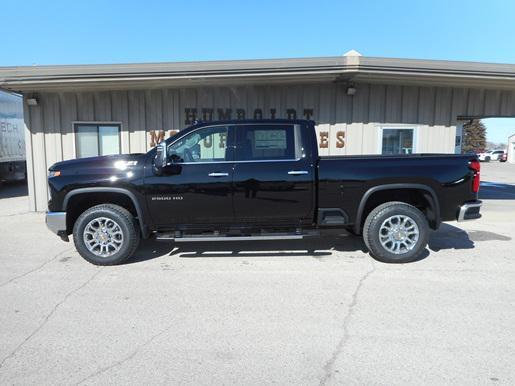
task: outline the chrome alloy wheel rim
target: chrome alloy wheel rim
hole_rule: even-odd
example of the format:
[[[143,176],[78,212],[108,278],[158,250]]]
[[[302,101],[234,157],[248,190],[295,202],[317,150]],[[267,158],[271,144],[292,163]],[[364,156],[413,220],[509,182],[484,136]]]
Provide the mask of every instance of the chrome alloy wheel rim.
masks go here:
[[[383,221],[379,231],[379,240],[384,249],[394,254],[403,254],[408,252],[414,248],[419,238],[419,228],[413,219],[408,216],[402,215],[394,215]]]
[[[120,225],[111,219],[104,217],[98,217],[89,222],[84,229],[83,236],[84,243],[89,251],[99,257],[110,257],[119,251],[123,244],[124,237]]]

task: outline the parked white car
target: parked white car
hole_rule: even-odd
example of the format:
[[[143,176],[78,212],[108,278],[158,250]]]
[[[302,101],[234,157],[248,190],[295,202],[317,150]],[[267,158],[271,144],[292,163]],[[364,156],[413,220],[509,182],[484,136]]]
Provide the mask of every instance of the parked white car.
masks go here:
[[[488,162],[491,161],[499,161],[502,157],[505,152],[504,150],[491,150],[479,154],[478,156],[480,161]]]

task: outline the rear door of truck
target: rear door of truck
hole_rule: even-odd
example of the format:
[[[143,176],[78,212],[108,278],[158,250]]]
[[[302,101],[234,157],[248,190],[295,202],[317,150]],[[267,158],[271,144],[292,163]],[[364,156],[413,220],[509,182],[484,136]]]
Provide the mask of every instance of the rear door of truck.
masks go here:
[[[267,223],[271,225],[312,223],[314,208],[315,170],[310,157],[306,157],[302,144],[301,125],[281,123],[235,125],[236,146],[235,151],[233,181],[233,206],[236,221],[244,223]]]

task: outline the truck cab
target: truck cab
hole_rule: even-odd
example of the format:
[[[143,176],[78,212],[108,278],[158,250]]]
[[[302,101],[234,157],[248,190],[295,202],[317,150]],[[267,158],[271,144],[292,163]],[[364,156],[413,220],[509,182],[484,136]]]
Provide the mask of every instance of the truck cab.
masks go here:
[[[302,130],[302,125],[291,122],[260,123],[256,122],[246,123],[237,122],[230,124],[200,125],[179,137],[166,141],[166,155],[160,166],[156,166],[156,157],[148,157],[144,175],[147,206],[158,229],[176,229],[194,227],[228,226],[233,227],[252,225],[269,226],[272,221],[276,225],[295,226],[312,225],[315,206],[316,176],[316,160],[311,151],[311,131]]]

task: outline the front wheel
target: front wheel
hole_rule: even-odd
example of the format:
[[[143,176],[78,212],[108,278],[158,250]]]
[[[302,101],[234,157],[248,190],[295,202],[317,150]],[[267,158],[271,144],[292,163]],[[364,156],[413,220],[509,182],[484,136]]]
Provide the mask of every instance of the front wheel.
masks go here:
[[[401,202],[389,202],[378,206],[372,210],[366,219],[363,230],[363,239],[371,254],[377,260],[388,263],[407,263],[418,259],[424,251],[428,241],[429,233],[429,229],[427,221],[423,213],[414,206]]]
[[[88,209],[80,215],[74,225],[73,232],[73,238],[77,250],[82,257],[91,263],[98,265],[111,265],[120,264],[131,256],[134,252],[139,244],[140,236],[135,219],[129,211],[122,207],[111,204],[101,204]]]

